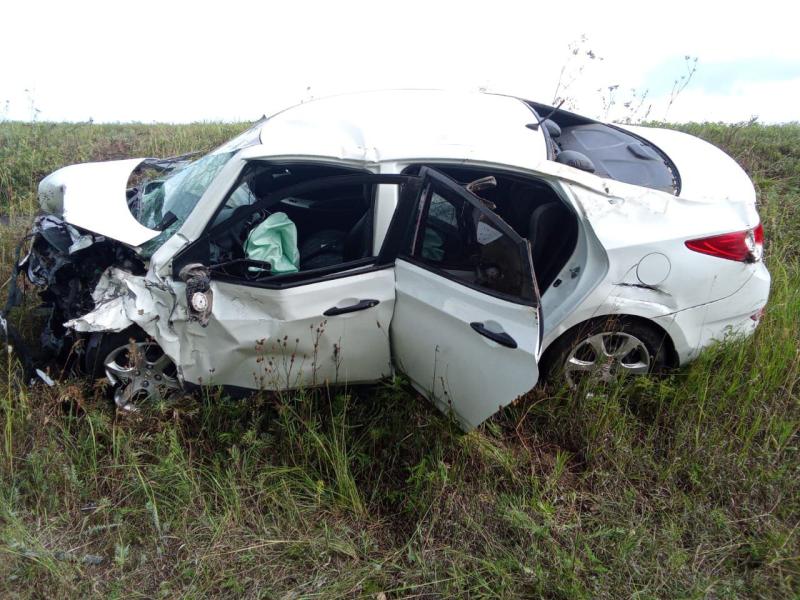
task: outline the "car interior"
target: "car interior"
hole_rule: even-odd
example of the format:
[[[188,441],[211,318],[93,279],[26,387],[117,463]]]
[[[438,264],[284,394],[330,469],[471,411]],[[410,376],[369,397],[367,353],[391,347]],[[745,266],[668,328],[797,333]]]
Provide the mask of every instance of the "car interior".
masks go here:
[[[344,265],[372,257],[375,185],[337,185],[296,196],[288,196],[267,208],[252,212],[247,207],[271,193],[298,183],[340,175],[352,175],[360,172],[338,167],[304,164],[280,165],[254,162],[247,168],[213,221],[209,231],[208,262],[213,270],[231,277],[255,281],[279,277],[285,281],[314,272],[320,275],[336,271]],[[491,184],[482,186],[474,192],[521,237],[530,241],[535,273],[540,292],[544,292],[554,281],[576,247],[579,224],[576,215],[547,183],[498,171],[438,165],[429,165],[465,186],[479,179],[491,178]],[[247,241],[250,233],[272,215],[284,212],[296,229],[296,243],[299,259],[296,271],[278,274],[268,265],[247,255]],[[422,164],[407,168],[404,174],[417,174]],[[450,241],[450,254],[465,251],[455,247],[459,242]],[[477,277],[490,278],[492,273],[478,273]]]
[[[280,199],[276,204],[249,214],[248,206],[276,191],[302,182],[334,176],[358,174],[360,172],[343,168],[304,164],[280,166],[254,163],[247,170],[213,221],[210,239],[210,263],[227,275],[255,279],[277,275],[266,265],[258,265],[247,256],[247,236],[271,215],[283,212],[294,225],[299,261],[297,271],[322,270],[372,256],[372,231],[375,185],[340,185],[304,194],[300,197],[290,196]]]
[[[574,251],[578,240],[578,219],[572,209],[562,200],[551,186],[544,182],[494,170],[435,165],[429,165],[465,186],[484,178],[493,177],[495,184],[482,186],[473,192],[487,202],[492,211],[500,217],[521,237],[528,240],[531,246],[531,254],[538,286],[541,294],[550,287]],[[405,170],[410,174],[419,171],[419,165]]]

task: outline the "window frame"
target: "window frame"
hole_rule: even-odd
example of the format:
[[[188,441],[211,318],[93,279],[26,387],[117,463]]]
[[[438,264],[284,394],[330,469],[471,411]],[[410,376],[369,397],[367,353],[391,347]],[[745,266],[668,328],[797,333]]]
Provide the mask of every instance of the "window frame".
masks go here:
[[[420,167],[419,176],[423,182],[422,193],[418,195],[413,208],[414,226],[398,253],[397,257],[417,266],[461,285],[506,301],[539,309],[541,305],[540,295],[534,272],[529,241],[517,234],[510,225],[495,213],[486,207],[483,200],[446,175],[424,165]],[[424,236],[424,225],[435,186],[443,187],[448,193],[444,194],[445,199],[454,193],[475,208],[497,229],[504,235],[511,239],[519,250],[530,290],[530,298],[500,292],[464,280],[416,256],[419,246]]]
[[[327,187],[360,184],[373,184],[376,192],[379,185],[400,185],[412,183],[419,177],[399,174],[379,174],[353,169],[354,174],[326,176],[307,180],[281,188],[249,205],[237,215],[235,223],[230,219],[218,224],[213,223],[230,196],[244,182],[244,168],[230,188],[208,222],[202,234],[176,254],[172,261],[172,276],[178,281],[180,270],[189,263],[199,263],[208,266],[210,242],[213,237],[258,211],[276,205],[284,198],[323,189]],[[383,269],[393,265],[397,235],[391,235],[401,212],[399,204],[393,215],[386,238],[380,250],[376,255],[325,267],[292,273],[276,274],[262,280],[250,280],[216,271],[210,273],[211,280],[250,287],[268,289],[285,289]],[[314,165],[319,163],[294,162],[290,163],[268,163],[278,166],[293,164]],[[374,214],[377,192],[369,210]],[[374,245],[374,230],[371,226],[372,236]],[[319,164],[319,166],[332,166],[329,164]]]
[[[360,175],[375,175],[370,171],[347,165],[330,164],[325,162],[293,160],[276,160],[248,159],[245,163],[204,226],[202,234],[198,239],[224,223],[215,224],[216,220],[225,207],[229,199],[244,182],[249,174],[247,170],[257,165],[289,168],[301,166],[305,167],[334,168],[343,171],[351,171],[346,175],[333,175],[313,178],[275,190],[273,193],[278,193],[291,187],[327,178]]]

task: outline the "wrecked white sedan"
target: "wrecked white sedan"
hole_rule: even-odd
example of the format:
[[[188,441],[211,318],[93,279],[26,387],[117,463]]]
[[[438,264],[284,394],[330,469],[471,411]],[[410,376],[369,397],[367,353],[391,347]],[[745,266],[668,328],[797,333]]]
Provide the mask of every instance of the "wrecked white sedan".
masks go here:
[[[605,124],[558,109],[507,96],[433,91],[392,91],[340,96],[301,104],[261,121],[236,139],[195,161],[136,159],[66,166],[47,177],[38,188],[43,215],[36,220],[31,252],[20,265],[52,311],[42,342],[57,352],[83,338],[83,366],[116,384],[115,402],[125,408],[162,396],[166,389],[217,384],[234,389],[282,389],[338,383],[371,383],[400,370],[423,394],[469,429],[532,388],[546,374],[562,376],[573,386],[589,375],[605,380],[624,374],[642,374],[686,363],[713,340],[754,331],[768,297],[770,277],[761,259],[763,239],[753,186],[744,171],[722,151],[692,136],[670,130]]]

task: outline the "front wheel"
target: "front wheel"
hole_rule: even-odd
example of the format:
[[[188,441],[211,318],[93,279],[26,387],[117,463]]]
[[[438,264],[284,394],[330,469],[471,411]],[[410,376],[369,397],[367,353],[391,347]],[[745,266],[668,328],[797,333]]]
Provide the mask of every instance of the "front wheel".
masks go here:
[[[104,365],[107,378],[115,385],[114,402],[123,410],[136,411],[141,404],[159,404],[171,393],[180,389],[176,367],[172,361],[154,341],[136,342],[132,341],[113,350],[104,358]]]
[[[114,400],[119,408],[129,411],[136,411],[142,405],[160,403],[173,393],[181,388],[177,375],[177,369],[172,361],[155,342],[149,339],[144,332],[137,328],[131,328],[119,333],[104,333],[94,334],[90,337],[87,347],[85,369],[95,380],[105,376],[114,387]]]
[[[663,371],[667,366],[666,335],[656,328],[636,320],[620,318],[611,318],[584,323],[567,332],[548,349],[542,362],[545,379],[554,382],[563,382],[573,389],[585,383],[609,383],[628,376],[637,376]]]

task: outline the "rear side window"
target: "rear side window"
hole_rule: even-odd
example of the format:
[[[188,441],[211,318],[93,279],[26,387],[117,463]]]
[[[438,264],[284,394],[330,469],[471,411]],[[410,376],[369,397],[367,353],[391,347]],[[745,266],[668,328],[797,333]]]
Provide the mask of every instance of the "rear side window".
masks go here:
[[[449,278],[474,288],[510,299],[527,302],[532,301],[534,296],[527,243],[517,237],[490,209],[488,203],[476,206],[459,193],[431,184],[425,191],[420,202],[418,222],[415,235],[408,250],[414,261]]]

